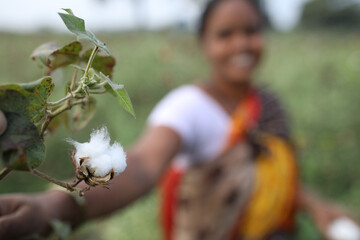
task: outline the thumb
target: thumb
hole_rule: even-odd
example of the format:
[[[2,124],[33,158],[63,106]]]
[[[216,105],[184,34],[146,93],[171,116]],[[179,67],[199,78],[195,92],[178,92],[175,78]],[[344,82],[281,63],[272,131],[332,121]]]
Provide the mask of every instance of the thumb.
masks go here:
[[[1,110],[0,112],[0,135],[3,134],[6,129],[7,125],[7,121],[5,116]]]
[[[0,217],[0,239],[16,239],[26,237],[33,234],[35,229],[37,228],[36,224],[37,220],[32,216],[31,215],[26,207],[23,207],[14,213]]]

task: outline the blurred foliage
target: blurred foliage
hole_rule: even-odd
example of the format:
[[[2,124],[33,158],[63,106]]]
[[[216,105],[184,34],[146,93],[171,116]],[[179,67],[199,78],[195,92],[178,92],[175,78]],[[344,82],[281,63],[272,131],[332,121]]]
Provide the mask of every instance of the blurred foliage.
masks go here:
[[[268,86],[279,95],[288,112],[292,122],[294,141],[298,148],[299,160],[303,181],[320,194],[337,201],[356,213],[360,212],[360,181],[358,176],[360,171],[360,119],[359,115],[360,95],[360,44],[358,34],[331,32],[298,32],[286,34],[267,33],[268,46],[263,65],[258,73],[259,82]],[[73,176],[72,164],[69,155],[70,146],[63,140],[68,137],[85,141],[92,129],[104,124],[108,126],[113,139],[129,146],[138,137],[145,125],[147,116],[156,102],[170,90],[179,85],[206,78],[208,69],[200,51],[196,40],[189,34],[179,34],[175,32],[149,33],[133,33],[101,36],[117,60],[114,70],[114,81],[124,83],[132,100],[137,116],[136,121],[116,104],[108,104],[115,100],[109,96],[99,96],[98,110],[93,121],[81,132],[71,132],[61,129],[47,139],[47,161],[39,168],[62,180]],[[159,229],[157,195],[153,193],[129,207],[114,214],[111,218],[97,220],[83,226],[74,233],[71,239],[139,239],[156,240],[161,239]],[[29,81],[38,78],[42,74],[27,57],[36,46],[50,39],[49,35],[18,35],[0,34],[0,71],[2,75],[0,83],[9,83]],[[10,174],[4,181],[0,182],[0,193],[42,191],[48,187],[46,182],[31,175],[19,172]],[[306,215],[302,214],[299,218],[298,239],[318,239],[316,230]],[[64,85],[63,79],[71,78],[71,71],[54,71],[55,85]],[[73,36],[53,36],[60,43],[68,42]],[[62,92],[55,92],[53,97],[62,96]]]
[[[339,5],[339,3],[335,1],[327,0],[314,0],[307,3],[303,11],[301,22],[301,26],[307,28],[340,28],[355,29],[359,29],[360,25],[360,12],[359,3],[351,2],[353,3],[345,3],[350,1],[344,1],[344,3]],[[340,6],[344,4],[344,6]]]

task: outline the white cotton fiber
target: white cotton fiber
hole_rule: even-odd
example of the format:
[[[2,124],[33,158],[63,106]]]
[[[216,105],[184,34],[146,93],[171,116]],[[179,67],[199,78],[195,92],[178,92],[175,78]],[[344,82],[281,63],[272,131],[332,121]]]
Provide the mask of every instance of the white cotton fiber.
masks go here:
[[[93,157],[84,163],[85,165],[90,171],[94,176],[99,177],[103,177],[107,175],[112,170],[112,166],[110,156],[107,154],[103,154],[95,157]]]
[[[127,165],[126,162],[126,155],[122,147],[119,143],[115,142],[110,148],[109,154],[111,157],[112,163],[112,167],[115,171],[115,175],[116,175],[124,171]]]
[[[330,240],[360,240],[360,229],[358,225],[353,221],[350,219],[345,217],[341,217],[333,221],[329,226],[327,230],[327,233],[330,238]]]
[[[80,167],[80,159],[84,159],[82,165],[87,167],[94,176],[99,177],[103,177],[110,173],[110,172],[114,170],[116,175],[124,171],[126,167],[126,155],[122,147],[118,142],[114,142],[114,144],[110,146],[110,138],[106,127],[102,127],[101,129],[95,130],[91,133],[89,142],[81,143],[75,141],[70,139],[66,141],[70,143],[75,146],[76,150],[75,157],[76,162]]]

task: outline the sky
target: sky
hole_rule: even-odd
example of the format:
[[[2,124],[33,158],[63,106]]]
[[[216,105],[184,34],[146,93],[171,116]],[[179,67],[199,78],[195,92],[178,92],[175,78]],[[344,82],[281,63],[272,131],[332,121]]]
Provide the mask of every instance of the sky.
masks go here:
[[[31,32],[40,29],[47,29],[55,31],[66,31],[65,27],[57,14],[63,8],[71,8],[76,15],[86,20],[87,27],[93,31],[103,30],[108,31],[126,30],[133,29],[140,26],[147,29],[160,29],[169,26],[180,24],[194,27],[201,10],[194,0],[0,0],[2,8],[0,15],[0,30],[14,32]],[[303,4],[310,0],[265,0],[265,7],[269,12],[271,21],[276,28],[280,30],[285,31],[292,29],[297,23],[300,17]]]
[[[301,17],[302,11],[304,4],[312,0],[266,0],[265,3],[265,7],[270,15],[270,20],[273,26],[274,26],[279,30],[286,31],[290,30],[296,26]]]

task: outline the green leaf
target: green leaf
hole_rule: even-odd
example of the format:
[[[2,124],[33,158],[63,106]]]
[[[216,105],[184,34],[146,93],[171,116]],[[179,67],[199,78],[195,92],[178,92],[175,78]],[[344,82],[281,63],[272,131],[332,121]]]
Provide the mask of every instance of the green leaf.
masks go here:
[[[42,78],[39,85],[34,89],[33,94],[39,98],[42,102],[46,103],[46,102],[48,98],[51,94],[54,89],[54,85],[52,82],[52,78],[50,77],[46,77]]]
[[[68,29],[68,30],[77,35],[82,34],[86,34],[85,25],[85,24],[84,20],[75,16],[71,14],[58,13],[62,19]]]
[[[115,58],[111,56],[106,56],[96,55],[93,61],[92,66],[96,71],[101,72],[105,75],[109,76],[110,80],[112,77],[113,69],[115,65]],[[81,61],[87,63],[89,59],[92,52],[92,49],[90,49],[83,53],[81,57]]]
[[[44,79],[49,78],[48,76],[44,77],[43,77],[37,80],[27,83],[19,83],[18,85],[22,88],[27,91],[32,92],[39,86]]]
[[[120,105],[134,117],[135,117],[135,113],[130,99],[123,85],[120,85],[112,82],[109,77],[105,76],[104,74],[100,72],[100,77],[105,81],[107,81],[107,85],[105,85],[105,87],[107,90],[109,92],[117,98]]]
[[[86,31],[86,35],[81,34],[81,35],[78,36],[79,39],[83,39],[89,41],[93,43],[97,46],[102,49],[109,55],[110,55],[110,53],[105,44],[106,43],[104,43],[97,39],[95,35],[91,32],[90,31]]]
[[[55,42],[48,42],[43,44],[38,47],[32,52],[31,57],[32,60],[40,62],[42,66],[47,66],[47,59],[50,54],[56,50],[60,48],[60,46]]]
[[[31,55],[32,60],[38,61],[47,68],[47,72],[48,74],[60,67],[66,66],[70,64],[74,63],[80,58],[79,54],[82,49],[81,42],[75,41],[62,47],[61,47],[55,42],[51,42],[43,44],[36,48]]]
[[[28,89],[32,89],[32,91],[25,90],[22,86],[14,84],[0,86],[0,109],[4,111],[15,112],[30,118],[33,123],[35,123],[42,119],[45,113],[47,104],[47,100],[54,88],[51,77],[45,77],[40,80],[32,84],[26,88]]]
[[[41,165],[41,163],[45,160],[46,154],[46,148],[43,142],[39,139],[39,140],[30,146],[25,149],[26,162],[26,166],[31,169],[33,169]],[[26,170],[25,167],[25,165],[21,166],[22,165],[14,165],[13,168],[15,168],[19,170],[23,169]]]
[[[31,100],[26,97],[23,89],[16,85],[9,85],[5,86],[1,86],[0,89],[0,110],[8,112],[15,112],[25,116],[29,116],[28,106],[30,105],[30,101]],[[13,87],[15,88],[10,88]]]
[[[34,92],[29,95],[30,103],[29,107],[28,105],[29,115],[30,119],[35,123],[42,119],[45,113],[47,105],[47,100],[48,98],[51,94],[54,88],[54,84],[52,83],[52,79],[49,77],[43,79],[39,85],[35,88]]]
[[[77,62],[79,58],[80,51],[82,50],[82,46],[80,42],[76,41],[75,41],[71,43],[55,51],[54,51],[47,57],[46,66],[52,71],[60,67],[66,66],[73,63]]]
[[[71,9],[63,8],[61,9],[63,10],[69,14],[72,15],[74,15],[73,11]]]
[[[97,39],[95,35],[91,32],[86,30],[85,28],[85,24],[84,20],[71,14],[58,13],[62,19],[69,31],[70,31],[76,35],[79,40],[81,39],[86,40],[93,43],[97,46],[103,49],[106,53],[110,55],[109,51],[104,43]]]
[[[40,138],[38,131],[36,127],[27,117],[17,113],[5,112],[6,117],[8,121],[8,126],[4,134],[0,136],[0,159],[3,164],[7,167],[11,169],[18,170],[27,170],[38,167],[42,162],[45,158],[45,147]]]
[[[119,89],[115,90],[117,94],[117,98],[121,106],[131,114],[134,118],[136,117],[133,108],[131,101],[129,97],[125,88],[121,88],[123,89]]]

